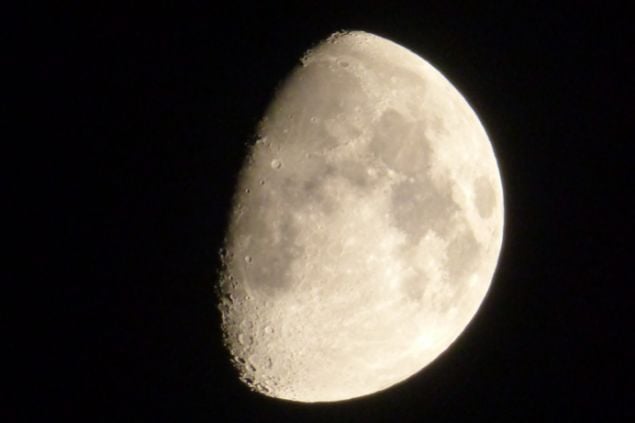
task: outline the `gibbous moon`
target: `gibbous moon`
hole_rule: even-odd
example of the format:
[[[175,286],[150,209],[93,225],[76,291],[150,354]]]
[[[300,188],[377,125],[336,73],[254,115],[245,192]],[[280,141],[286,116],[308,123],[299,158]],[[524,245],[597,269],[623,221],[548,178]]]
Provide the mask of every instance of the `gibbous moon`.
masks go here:
[[[409,378],[437,358],[459,336],[476,313],[490,286],[502,244],[503,198],[499,169],[488,136],[467,101],[439,71],[408,49],[376,35],[357,31],[335,33],[307,53],[277,91],[257,129],[258,140],[252,145],[238,181],[224,247],[219,290],[224,340],[242,380],[256,391],[272,397],[305,402],[339,401],[377,392]]]

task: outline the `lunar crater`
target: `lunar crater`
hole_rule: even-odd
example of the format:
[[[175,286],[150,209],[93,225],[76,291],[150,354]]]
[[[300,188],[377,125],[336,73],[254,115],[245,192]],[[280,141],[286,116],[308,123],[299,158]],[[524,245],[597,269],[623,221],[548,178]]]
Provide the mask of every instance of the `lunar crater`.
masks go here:
[[[495,208],[496,197],[494,187],[487,177],[481,176],[474,181],[475,200],[475,204],[479,214],[484,219],[490,218]]]

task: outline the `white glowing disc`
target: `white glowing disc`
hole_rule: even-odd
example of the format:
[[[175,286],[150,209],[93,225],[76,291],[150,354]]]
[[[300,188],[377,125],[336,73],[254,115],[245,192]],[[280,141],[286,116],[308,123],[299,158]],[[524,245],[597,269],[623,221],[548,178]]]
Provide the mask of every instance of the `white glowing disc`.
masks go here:
[[[279,90],[258,127],[259,140],[253,145],[240,177],[226,240],[220,289],[225,340],[243,380],[254,389],[268,396],[307,402],[344,400],[383,390],[417,373],[451,345],[476,313],[490,285],[501,248],[503,223],[503,195],[497,163],[489,140],[474,111],[449,81],[426,61],[405,48],[383,38],[363,32],[336,33],[307,53]]]

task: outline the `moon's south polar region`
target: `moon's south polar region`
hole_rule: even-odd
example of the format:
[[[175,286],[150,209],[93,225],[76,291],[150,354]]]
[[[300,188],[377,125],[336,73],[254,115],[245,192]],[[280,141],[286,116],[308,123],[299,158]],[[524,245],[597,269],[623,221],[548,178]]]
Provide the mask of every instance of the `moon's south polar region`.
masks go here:
[[[503,204],[501,180],[491,144],[477,116],[463,97],[439,71],[409,50],[379,36],[357,31],[336,33],[308,52],[281,86],[264,115],[240,175],[226,237],[219,288],[224,338],[242,380],[255,390],[269,396],[303,402],[336,401],[367,395],[403,381],[430,363],[458,337],[475,314],[491,283],[502,242]]]

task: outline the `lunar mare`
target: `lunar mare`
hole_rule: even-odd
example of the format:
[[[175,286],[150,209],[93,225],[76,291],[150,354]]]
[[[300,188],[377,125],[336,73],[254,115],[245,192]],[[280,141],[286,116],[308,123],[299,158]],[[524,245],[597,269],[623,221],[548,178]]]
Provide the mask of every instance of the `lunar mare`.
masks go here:
[[[409,378],[434,360],[460,335],[479,307],[491,283],[502,243],[503,195],[497,163],[488,136],[468,103],[444,76],[419,56],[387,39],[365,32],[336,33],[306,54],[275,95],[256,131],[258,136],[241,171],[227,231],[219,289],[224,339],[242,380],[253,389],[269,396],[302,402],[337,401],[377,392]]]

